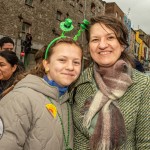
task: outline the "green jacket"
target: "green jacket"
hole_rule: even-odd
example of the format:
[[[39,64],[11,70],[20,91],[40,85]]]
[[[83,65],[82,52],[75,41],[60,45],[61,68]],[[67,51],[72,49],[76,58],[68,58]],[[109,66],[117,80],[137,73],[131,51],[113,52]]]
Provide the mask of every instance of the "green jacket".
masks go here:
[[[118,100],[123,116],[124,116],[127,133],[127,142],[119,149],[122,150],[150,150],[150,78],[142,73],[139,72],[135,70],[133,70],[132,77],[133,83],[128,89],[124,95]],[[89,132],[82,126],[83,118],[81,111],[86,99],[92,95],[94,95],[98,89],[94,80],[92,67],[85,70],[79,79],[71,93],[71,100],[73,104],[72,107],[73,112],[74,128],[75,132],[74,143],[74,150],[89,150]]]

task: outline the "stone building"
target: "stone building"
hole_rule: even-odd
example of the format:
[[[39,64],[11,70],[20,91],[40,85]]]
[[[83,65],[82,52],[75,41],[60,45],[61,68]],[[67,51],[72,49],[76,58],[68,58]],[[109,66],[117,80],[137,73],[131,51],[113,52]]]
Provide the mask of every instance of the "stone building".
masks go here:
[[[59,27],[59,23],[65,19],[69,17],[73,20],[73,24],[75,28],[72,32],[67,35],[74,36],[77,32],[79,28],[79,24],[85,19],[89,20],[90,17],[99,14],[103,14],[105,10],[104,4],[102,0],[1,0],[0,3],[0,37],[6,36],[10,36],[14,40],[15,44],[15,51],[20,58],[20,54],[23,49],[22,43],[25,39],[26,34],[29,33],[32,35],[32,49],[28,55],[26,59],[28,67],[35,65],[34,58],[35,52],[41,48],[46,44],[47,44],[54,38],[61,34]],[[87,44],[85,40],[85,35],[83,34],[79,40],[84,46],[84,52],[87,56],[86,46]]]
[[[111,15],[119,19],[123,22],[124,22],[124,13],[120,8],[115,2],[107,2],[109,3],[105,3],[105,14]]]
[[[137,48],[136,45],[136,40],[135,39],[136,33],[133,28],[131,28],[130,37],[130,42],[129,40],[130,45],[129,43],[129,48],[128,48],[131,53],[135,55],[134,56],[138,57],[138,52],[136,48]]]

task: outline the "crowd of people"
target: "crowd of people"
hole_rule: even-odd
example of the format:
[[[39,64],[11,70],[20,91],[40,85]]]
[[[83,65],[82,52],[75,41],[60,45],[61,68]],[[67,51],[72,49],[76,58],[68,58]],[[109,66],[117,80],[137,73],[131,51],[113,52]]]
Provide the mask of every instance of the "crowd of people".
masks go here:
[[[134,57],[127,51],[128,46],[128,30],[121,21],[114,17],[106,15],[100,15],[91,18],[89,25],[85,28],[86,37],[88,44],[88,48],[92,61],[88,67],[81,73],[83,56],[83,49],[76,39],[63,35],[54,39],[35,54],[36,67],[27,72],[14,51],[14,41],[9,37],[4,37],[0,39],[0,149],[5,150],[96,150],[150,150],[150,77],[145,75],[143,69],[137,70],[139,65]],[[70,22],[67,25],[63,22],[65,32],[70,32],[73,28]]]

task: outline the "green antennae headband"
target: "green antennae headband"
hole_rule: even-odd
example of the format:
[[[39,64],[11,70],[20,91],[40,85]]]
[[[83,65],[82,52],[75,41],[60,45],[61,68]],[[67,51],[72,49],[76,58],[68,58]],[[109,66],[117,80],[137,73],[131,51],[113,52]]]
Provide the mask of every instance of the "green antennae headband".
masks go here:
[[[80,37],[81,33],[86,29],[87,29],[88,24],[89,26],[89,20],[88,22],[85,18],[83,21],[84,22],[80,24],[80,28],[76,35],[74,36],[73,40],[76,41],[77,41],[78,37]]]
[[[72,20],[68,18],[66,19],[65,20],[65,21],[60,23],[60,29],[64,32],[62,32],[61,36],[54,39],[49,43],[46,49],[45,55],[44,59],[47,59],[49,50],[52,45],[57,41],[61,39],[66,38],[65,33],[66,32],[67,32],[71,31],[74,27],[72,24]],[[74,37],[73,40],[76,41],[77,41],[78,37],[82,34],[80,33],[83,32],[87,27],[89,23],[86,19],[84,19],[82,24],[80,24],[80,28],[78,32]]]

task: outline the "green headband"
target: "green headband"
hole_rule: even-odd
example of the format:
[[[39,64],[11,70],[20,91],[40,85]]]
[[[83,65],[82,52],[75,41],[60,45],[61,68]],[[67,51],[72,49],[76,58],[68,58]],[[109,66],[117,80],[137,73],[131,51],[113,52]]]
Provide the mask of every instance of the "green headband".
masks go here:
[[[46,49],[45,55],[44,59],[47,59],[49,50],[52,45],[57,41],[61,39],[62,39],[66,38],[65,33],[66,32],[67,32],[71,31],[74,27],[72,24],[72,20],[68,18],[66,19],[65,20],[65,21],[60,23],[60,29],[64,32],[62,32],[61,36],[54,39],[49,43]],[[74,37],[73,40],[76,41],[77,41],[78,37],[82,34],[80,33],[83,32],[86,28],[87,30],[87,27],[89,23],[85,18],[83,21],[84,22],[80,24],[80,28],[78,32]]]

